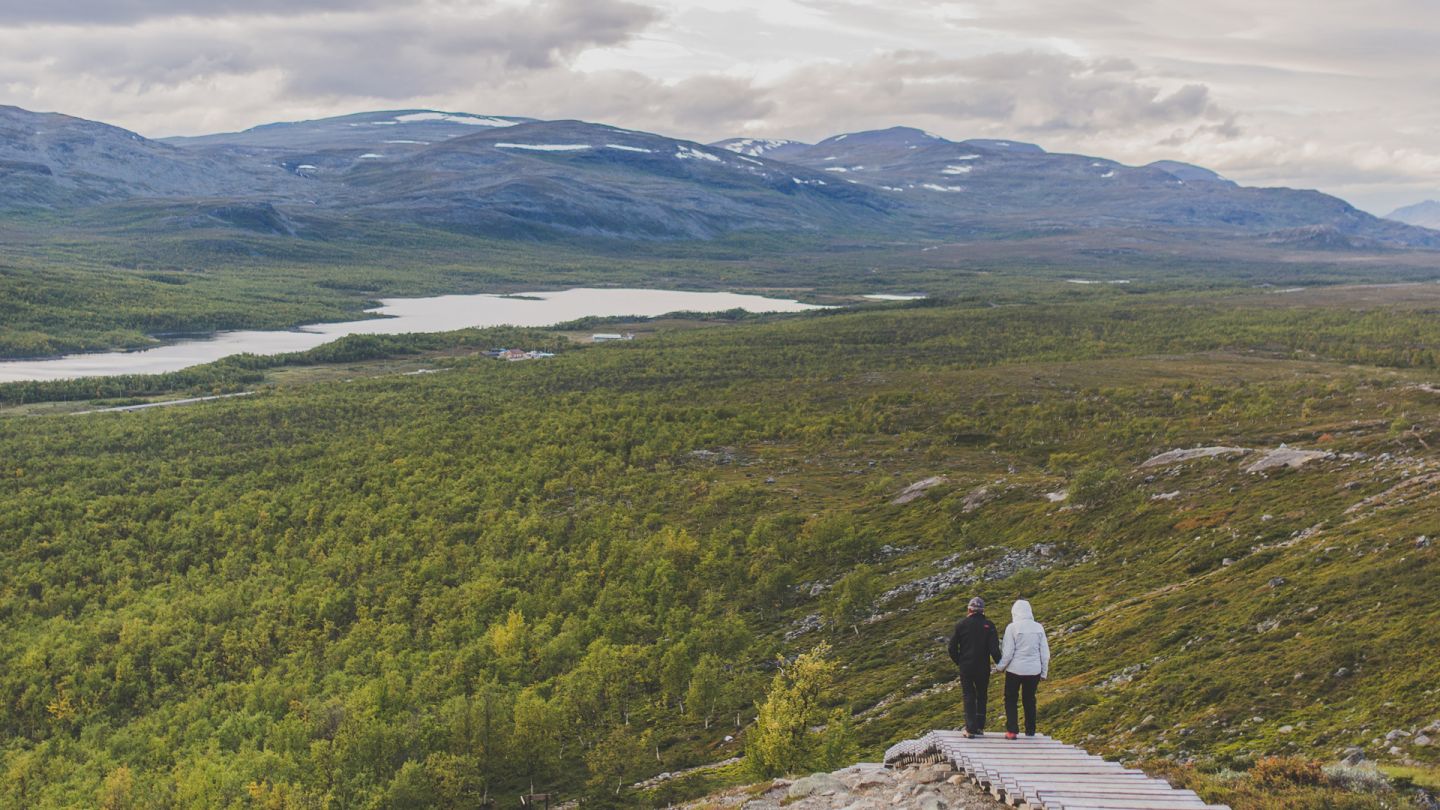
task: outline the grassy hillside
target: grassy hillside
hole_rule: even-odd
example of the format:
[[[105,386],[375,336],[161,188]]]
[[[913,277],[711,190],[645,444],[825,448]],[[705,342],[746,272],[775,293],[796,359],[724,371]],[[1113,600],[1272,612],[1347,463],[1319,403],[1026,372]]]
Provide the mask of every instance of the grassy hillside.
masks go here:
[[[869,756],[896,739],[960,721],[943,637],[975,591],[998,607],[1025,596],[1052,632],[1053,677],[1042,690],[1042,723],[1056,735],[1128,759],[1164,758],[1216,800],[1259,807],[1239,772],[1272,752],[1332,760],[1350,745],[1425,777],[1438,749],[1383,736],[1436,722],[1440,635],[1434,592],[1435,483],[1440,477],[1436,294],[1429,286],[1292,298],[1122,295],[1006,307],[938,303],[672,333],[516,365],[469,357],[436,358],[437,374],[273,386],[254,397],[144,413],[0,417],[0,741],[0,804],[21,807],[471,807],[486,791],[507,801],[527,786],[642,806],[743,778],[731,769],[607,799],[609,779],[635,780],[736,755],[775,660],[830,641],[842,667],[837,692]],[[1141,468],[1151,455],[1201,444],[1251,448],[1251,453]],[[1330,453],[1297,469],[1245,470],[1281,444]],[[1308,806],[1397,806],[1404,798],[1311,791]],[[835,603],[859,570],[883,595],[848,613]],[[906,505],[891,502],[905,486],[936,475],[946,479]]]

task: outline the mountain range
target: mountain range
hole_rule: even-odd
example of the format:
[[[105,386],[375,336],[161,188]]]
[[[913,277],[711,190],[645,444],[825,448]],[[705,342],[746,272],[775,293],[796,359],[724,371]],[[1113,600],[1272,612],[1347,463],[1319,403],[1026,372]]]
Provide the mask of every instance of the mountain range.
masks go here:
[[[369,112],[320,120],[262,125],[242,132],[153,140],[108,124],[0,106],[0,209],[68,209],[109,205],[136,210],[168,227],[226,226],[290,236],[324,236],[336,222],[408,223],[478,234],[530,238],[597,236],[636,240],[704,240],[744,232],[863,235],[893,239],[961,239],[1125,229],[1323,249],[1440,248],[1440,231],[1376,217],[1317,191],[1243,187],[1201,167],[1167,161],[1137,167],[1090,156],[1051,153],[1032,143],[984,139],[953,141],[909,127],[837,135],[814,144],[774,139],[739,138],[706,144],[581,121],[551,121],[428,110]]]

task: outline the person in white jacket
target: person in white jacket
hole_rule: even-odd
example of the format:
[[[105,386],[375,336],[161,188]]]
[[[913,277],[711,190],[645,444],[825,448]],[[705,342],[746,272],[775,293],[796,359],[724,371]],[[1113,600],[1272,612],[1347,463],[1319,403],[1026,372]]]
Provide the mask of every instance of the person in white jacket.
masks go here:
[[[1012,607],[1012,621],[1005,630],[1002,646],[1002,658],[996,666],[997,671],[1005,672],[1005,706],[1007,725],[1006,739],[1018,738],[1017,704],[1022,694],[1025,717],[1025,734],[1033,737],[1036,729],[1036,692],[1039,681],[1048,678],[1050,652],[1045,630],[1034,618],[1031,606],[1027,600],[1017,600]]]

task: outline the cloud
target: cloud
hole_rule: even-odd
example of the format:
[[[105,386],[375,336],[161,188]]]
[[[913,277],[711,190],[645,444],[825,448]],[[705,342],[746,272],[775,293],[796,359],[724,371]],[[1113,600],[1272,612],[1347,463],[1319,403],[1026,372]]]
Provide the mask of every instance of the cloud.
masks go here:
[[[652,8],[623,0],[544,0],[519,6],[487,2],[389,4],[381,8],[337,1],[289,9],[287,16],[154,17],[118,28],[107,25],[51,25],[0,29],[0,65],[8,69],[12,84],[39,86],[94,81],[108,85],[117,93],[159,93],[198,81],[242,81],[265,73],[281,76],[277,91],[290,99],[400,99],[444,93],[487,82],[503,82],[514,74],[550,68],[588,48],[618,44],[650,24],[657,15]],[[329,13],[329,5],[344,7],[344,13]],[[211,11],[224,12],[223,2]]]
[[[788,115],[814,121],[899,119],[924,123],[955,135],[977,130],[1035,136],[1060,133],[1122,133],[1140,128],[1222,120],[1231,115],[1214,102],[1206,85],[1193,83],[1169,89],[1154,81],[1127,61],[1110,58],[1088,60],[1057,54],[1031,52],[999,53],[967,58],[946,58],[930,52],[898,51],[850,64],[820,64],[800,69],[769,88],[769,94]]]
[[[388,4],[383,0],[48,0],[44,2],[0,3],[0,25],[67,24],[90,25],[122,25],[155,18],[180,17],[205,18],[270,15],[300,15],[321,12],[339,12],[383,8]]]

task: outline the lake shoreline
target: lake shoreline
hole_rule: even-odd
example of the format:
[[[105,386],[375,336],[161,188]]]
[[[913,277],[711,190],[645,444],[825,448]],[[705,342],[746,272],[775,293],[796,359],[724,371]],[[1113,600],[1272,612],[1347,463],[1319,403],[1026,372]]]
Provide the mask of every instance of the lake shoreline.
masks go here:
[[[361,319],[305,324],[286,329],[218,331],[202,338],[171,341],[152,346],[110,351],[75,353],[46,358],[0,360],[0,384],[176,372],[243,353],[269,356],[310,350],[352,334],[438,333],[460,329],[505,326],[547,328],[590,317],[625,317],[648,318],[679,312],[719,312],[736,309],[757,313],[794,313],[824,309],[823,305],[744,293],[633,288],[580,288],[559,290],[446,295],[411,298],[379,299],[379,305],[363,311]]]

